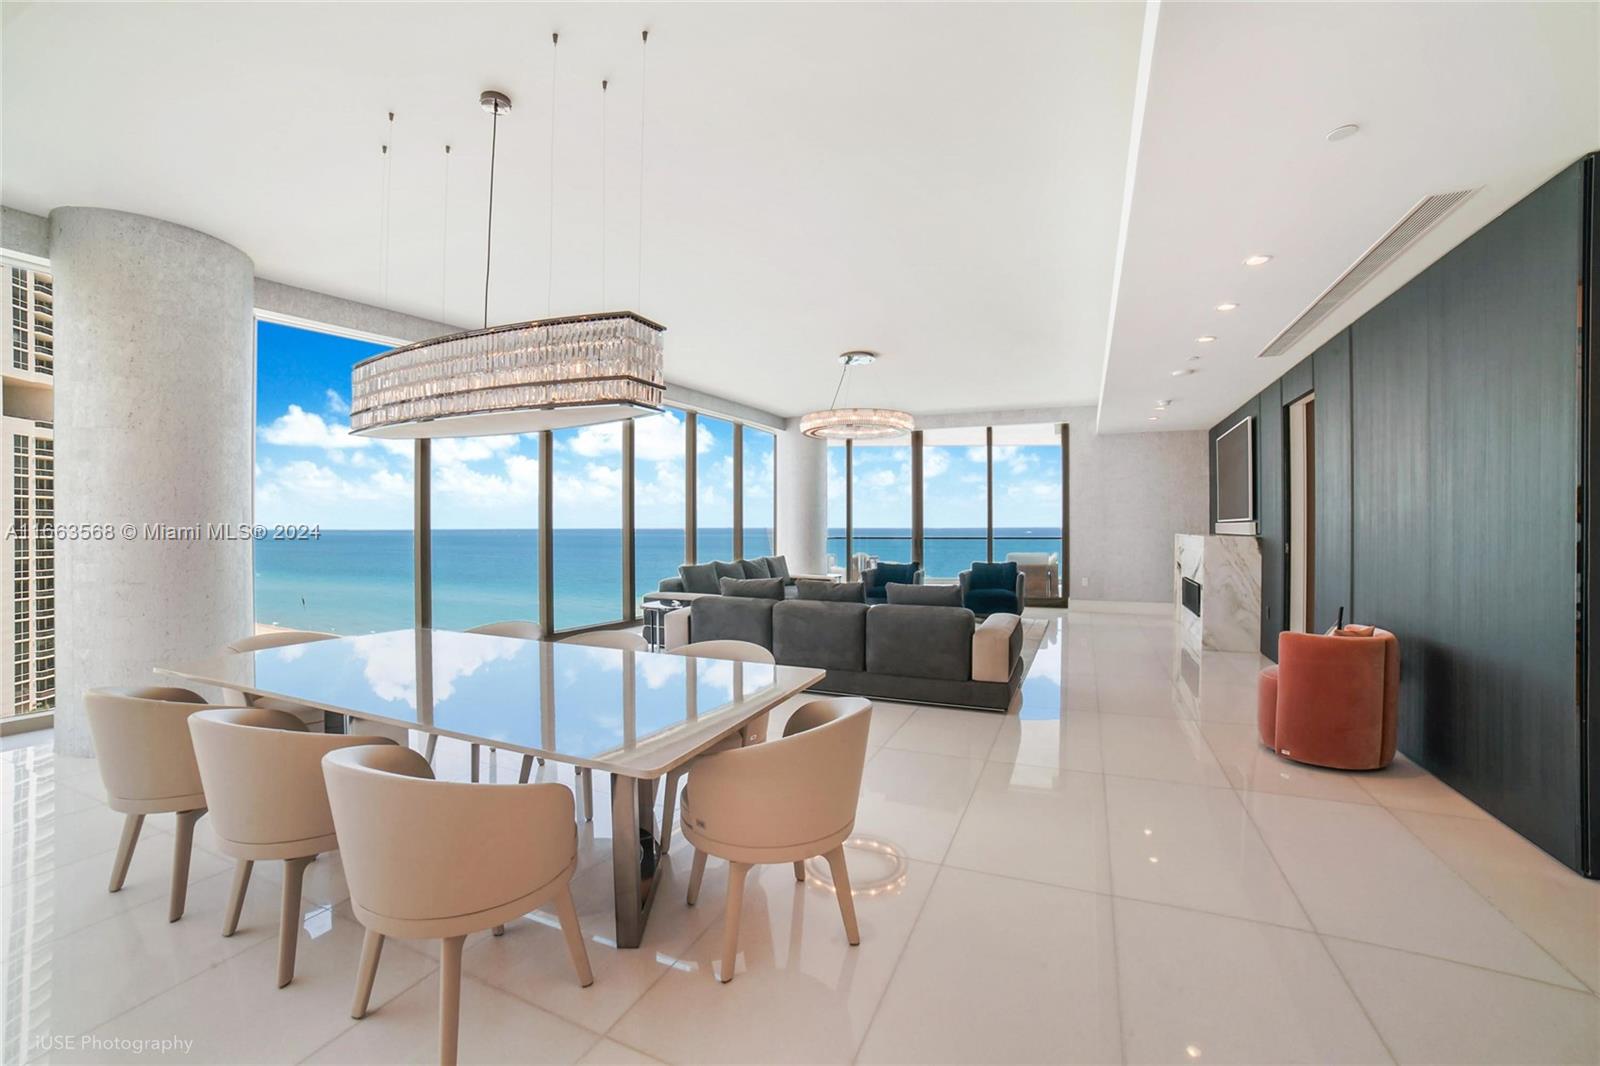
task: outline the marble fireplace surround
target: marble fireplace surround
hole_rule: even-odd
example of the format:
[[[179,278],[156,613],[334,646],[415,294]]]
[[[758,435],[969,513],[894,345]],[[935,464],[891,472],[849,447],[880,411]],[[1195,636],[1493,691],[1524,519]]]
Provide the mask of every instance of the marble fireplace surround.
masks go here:
[[[1261,562],[1258,539],[1252,536],[1177,534],[1174,539],[1173,610],[1180,629],[1191,646],[1220,651],[1253,652],[1260,648]],[[1201,611],[1198,617],[1183,606],[1183,581],[1185,577],[1201,586]]]

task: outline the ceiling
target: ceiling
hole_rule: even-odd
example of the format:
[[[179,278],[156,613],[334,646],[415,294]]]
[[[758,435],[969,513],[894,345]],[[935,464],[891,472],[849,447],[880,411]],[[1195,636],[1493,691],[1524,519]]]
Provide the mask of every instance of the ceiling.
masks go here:
[[[669,379],[787,416],[828,404],[838,380],[837,353],[857,347],[881,351],[879,364],[853,374],[842,401],[949,411],[1092,402],[1099,390],[1117,232],[1114,205],[1123,191],[1143,11],[1136,5],[642,5],[317,4],[5,4],[1,181],[5,205],[40,214],[62,205],[104,206],[164,218],[214,234],[247,252],[262,277],[463,325],[481,322],[489,120],[476,101],[485,87],[509,92],[514,110],[500,122],[490,319],[501,321],[627,306],[666,324]],[[387,268],[380,244],[386,111],[394,111]],[[640,248],[641,27],[650,28]],[[553,254],[551,250],[551,85],[557,87]],[[560,30],[559,79],[552,83],[551,31]],[[444,144],[450,143],[447,228]]]
[[[1467,236],[1581,155],[1600,147],[1600,21],[1595,4],[1165,4],[1157,22],[1099,419],[1101,431],[1208,428]],[[1260,360],[1256,354],[1425,195],[1473,187],[1476,193],[1284,356]],[[1324,135],[1345,122],[1362,127],[1356,136],[1330,144]],[[1266,266],[1247,268],[1242,260],[1256,252],[1275,256]],[[1165,398],[1176,401],[1164,415],[1153,410]],[[1199,372],[1175,379],[1170,372],[1186,367]],[[1240,305],[1234,312],[1215,311],[1223,301]]]
[[[263,277],[461,325],[481,322],[489,121],[475,101],[484,87],[508,91],[515,108],[500,124],[491,320],[626,307],[666,323],[670,380],[787,416],[829,404],[838,381],[837,352],[865,346],[884,358],[850,377],[841,404],[893,404],[921,414],[1098,403],[1102,432],[1207,428],[1467,235],[1600,141],[1600,22],[1595,4],[992,4],[786,4],[664,5],[320,4],[102,5],[5,3],[0,91],[0,193],[6,205],[41,214],[64,204],[104,206],[166,218],[216,235],[247,252]],[[1284,357],[1262,361],[1255,354],[1422,196],[1464,187],[1478,192]],[[650,28],[642,180],[640,28]],[[382,144],[395,111],[386,199]],[[1324,134],[1350,121],[1360,133],[1335,144]],[[551,89],[558,93],[552,184]],[[1275,256],[1264,268],[1241,265],[1254,252]],[[563,34],[554,78],[550,32]],[[1156,20],[1142,57],[1146,11]]]

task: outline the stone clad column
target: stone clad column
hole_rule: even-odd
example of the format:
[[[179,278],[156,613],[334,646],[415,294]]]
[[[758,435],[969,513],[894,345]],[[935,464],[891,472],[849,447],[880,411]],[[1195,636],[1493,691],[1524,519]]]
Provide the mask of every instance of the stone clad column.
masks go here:
[[[157,684],[151,667],[201,658],[251,630],[251,541],[207,538],[207,523],[248,524],[253,512],[253,264],[242,252],[211,236],[164,221],[110,210],[66,207],[50,213],[50,258],[55,279],[56,331],[55,443],[58,523],[110,525],[117,529],[112,539],[57,538],[57,746],[66,755],[93,754],[81,697],[89,687]],[[172,528],[171,539],[155,539],[147,525]]]
[[[777,442],[777,551],[785,556],[791,573],[826,574],[827,534],[827,446],[825,441],[805,437],[796,429],[789,429],[779,435]]]

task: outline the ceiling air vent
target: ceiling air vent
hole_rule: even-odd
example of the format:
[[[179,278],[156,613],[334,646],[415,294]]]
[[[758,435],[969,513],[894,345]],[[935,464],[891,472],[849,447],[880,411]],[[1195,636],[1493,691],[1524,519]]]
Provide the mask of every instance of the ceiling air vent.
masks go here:
[[[1464,190],[1432,195],[1424,198],[1412,208],[1262,350],[1257,357],[1266,358],[1284,354],[1337,308],[1349,299],[1393,260],[1477,190]]]

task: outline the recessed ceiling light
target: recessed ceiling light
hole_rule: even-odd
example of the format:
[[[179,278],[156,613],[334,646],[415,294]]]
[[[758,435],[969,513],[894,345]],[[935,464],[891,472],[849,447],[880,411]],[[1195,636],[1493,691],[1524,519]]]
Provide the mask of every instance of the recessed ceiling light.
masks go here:
[[[1330,142],[1337,142],[1353,136],[1361,129],[1357,124],[1350,123],[1338,126],[1326,134],[1326,140]]]
[[[1215,309],[1220,312],[1230,312],[1236,310],[1239,305],[1233,302],[1225,302],[1216,305]]]
[[[1159,421],[1158,416],[1150,416],[1146,419],[1152,422]]]
[[[1206,335],[1195,338],[1196,343],[1205,344],[1213,343],[1218,339],[1214,336]]]
[[[1255,254],[1248,257],[1244,260],[1244,265],[1252,267],[1260,266],[1269,262],[1274,257],[1264,254]]]
[[[1189,375],[1197,372],[1191,368],[1179,368],[1170,372],[1170,375],[1176,377]]]

